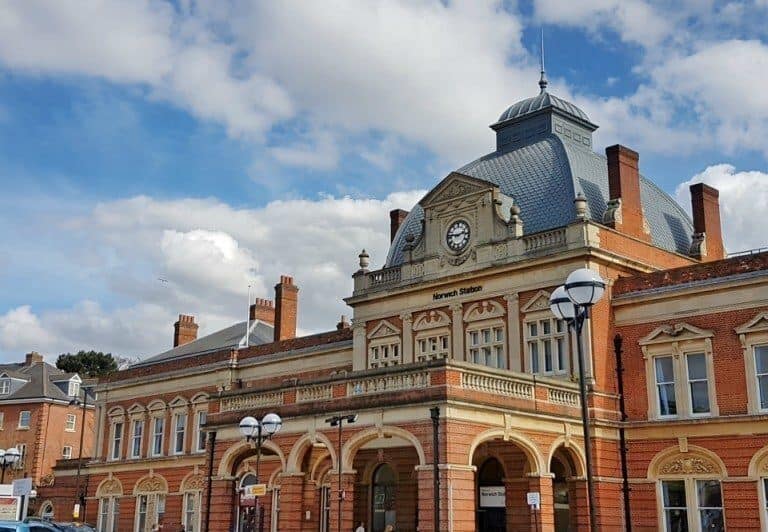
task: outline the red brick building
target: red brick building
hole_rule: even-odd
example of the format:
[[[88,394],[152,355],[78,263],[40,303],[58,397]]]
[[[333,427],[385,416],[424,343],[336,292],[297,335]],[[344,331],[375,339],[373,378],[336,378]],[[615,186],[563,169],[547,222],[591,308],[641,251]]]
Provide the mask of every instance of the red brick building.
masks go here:
[[[585,458],[574,334],[549,311],[549,296],[575,268],[591,268],[609,283],[604,297],[592,310],[584,342],[596,501],[593,518],[600,530],[746,530],[767,529],[765,481],[768,476],[768,292],[765,253],[725,259],[716,190],[700,184],[690,187],[693,218],[638,171],[638,154],[622,146],[609,147],[604,158],[591,150],[594,126],[580,109],[548,93],[543,79],[540,94],[507,108],[495,125],[497,150],[449,174],[409,212],[392,211],[390,251],[382,268],[371,271],[368,253],[361,253],[349,303],[354,319],[328,332],[295,338],[299,288],[286,276],[275,289],[275,304],[260,299],[252,309],[252,320],[197,340],[194,319],[181,316],[174,331],[176,348],[121,372],[99,386],[97,451],[88,464],[88,518],[104,530],[146,531],[157,521],[168,530],[253,530],[257,503],[268,531],[310,531],[353,530],[362,522],[367,531],[381,532],[390,523],[399,531],[446,531],[583,530],[588,524]],[[282,416],[283,428],[258,451],[237,429],[243,416],[261,418],[270,411]],[[50,495],[55,498],[67,489],[74,469],[62,464]],[[326,421],[339,414],[358,416],[340,431]],[[265,496],[250,498],[248,485],[265,483]],[[539,493],[542,507],[531,510],[526,494]]]

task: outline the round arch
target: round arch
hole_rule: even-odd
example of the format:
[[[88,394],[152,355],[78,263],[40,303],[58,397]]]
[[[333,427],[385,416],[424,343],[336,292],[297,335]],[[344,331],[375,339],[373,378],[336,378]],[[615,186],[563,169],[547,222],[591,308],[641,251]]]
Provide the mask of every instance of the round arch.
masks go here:
[[[205,485],[205,477],[201,474],[197,472],[193,471],[185,476],[180,485],[180,491],[184,492],[189,491],[199,491],[204,489]]]
[[[388,435],[401,438],[410,442],[415,449],[418,456],[419,464],[422,466],[426,464],[426,458],[421,443],[416,436],[407,430],[392,426],[384,426],[365,429],[353,435],[343,446],[343,462],[342,466],[344,471],[348,471],[352,470],[353,460],[358,450],[364,445],[369,442],[385,435]]]
[[[558,451],[562,450],[572,459],[577,470],[574,476],[583,477],[586,475],[585,456],[583,449],[571,439],[568,439],[564,436],[560,436],[551,444],[547,459],[547,470],[550,471],[553,458]]]
[[[234,467],[237,460],[245,455],[254,455],[254,446],[249,442],[241,440],[226,451],[220,461],[218,469],[218,476],[224,478],[233,476],[235,474]],[[267,449],[277,455],[280,461],[280,465],[284,468],[286,463],[284,454],[278,445],[271,440],[267,440],[262,443],[262,449]]]
[[[530,473],[535,474],[539,474],[543,472],[544,459],[539,449],[534,442],[523,435],[515,432],[510,432],[503,429],[489,429],[478,435],[471,444],[468,455],[468,465],[473,467],[473,459],[478,446],[487,441],[501,439],[516,445],[523,451],[526,456],[531,467]]]
[[[326,459],[329,459],[328,466],[330,469],[334,465],[330,461],[330,451],[326,450],[315,461],[310,468],[309,474],[309,479],[319,484],[319,480],[318,471],[323,470],[326,463]]]
[[[167,482],[163,476],[156,474],[147,475],[139,479],[134,486],[133,491],[134,495],[154,493],[169,493]]]
[[[689,445],[686,452],[681,452],[678,446],[670,447],[661,451],[650,461],[647,472],[647,479],[654,480],[670,476],[678,476],[682,475],[693,476],[701,475],[710,476],[715,475],[721,478],[727,478],[728,474],[724,462],[713,452],[700,446]]]
[[[118,478],[110,476],[102,481],[98,486],[96,490],[96,497],[122,496],[124,492],[122,484]]]
[[[53,519],[54,515],[54,503],[50,500],[46,500],[41,503],[38,513],[38,516],[44,519]]]
[[[305,434],[298,439],[292,447],[288,457],[286,471],[288,473],[297,473],[301,471],[301,467],[300,463],[303,458],[307,448],[318,441],[324,443],[330,455],[333,467],[337,467],[337,457],[334,446],[328,437],[323,433],[317,432],[313,435],[309,434]]]
[[[749,478],[756,479],[762,478],[768,475],[768,444],[755,453],[750,461],[748,468],[748,474]]]
[[[269,478],[267,483],[268,489],[273,489],[280,486],[283,470],[282,465],[274,470]]]

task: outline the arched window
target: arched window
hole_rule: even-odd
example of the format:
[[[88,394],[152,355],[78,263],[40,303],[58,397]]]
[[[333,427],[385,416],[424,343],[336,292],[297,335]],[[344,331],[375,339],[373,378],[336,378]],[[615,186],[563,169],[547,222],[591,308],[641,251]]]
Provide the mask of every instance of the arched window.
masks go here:
[[[54,509],[53,504],[49,501],[45,501],[41,506],[39,513],[40,517],[45,520],[53,520],[54,516]]]
[[[394,470],[386,463],[379,466],[374,473],[373,477],[372,496],[372,501],[373,505],[372,512],[372,532],[383,532],[388,524],[396,527],[395,493],[396,485],[396,476]]]

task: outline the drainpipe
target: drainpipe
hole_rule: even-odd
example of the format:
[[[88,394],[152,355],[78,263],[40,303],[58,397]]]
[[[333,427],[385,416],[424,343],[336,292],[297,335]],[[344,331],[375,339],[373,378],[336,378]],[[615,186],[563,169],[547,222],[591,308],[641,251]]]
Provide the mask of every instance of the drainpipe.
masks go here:
[[[617,334],[614,338],[614,349],[616,360],[617,383],[619,398],[619,406],[622,424],[619,429],[619,436],[620,456],[623,485],[622,489],[624,506],[625,528],[627,532],[631,532],[632,528],[630,502],[630,490],[628,478],[627,452],[624,423],[627,419],[625,407],[623,375],[624,369],[622,359],[622,351],[623,339],[621,335]]]
[[[430,414],[433,426],[433,483],[434,505],[434,521],[433,530],[436,532],[439,530],[440,518],[440,490],[438,440],[439,422],[440,410],[438,406],[430,408]]]
[[[209,532],[210,514],[211,507],[212,485],[214,454],[216,435],[216,431],[209,431],[208,434],[210,446],[209,446],[208,469],[208,475],[207,492],[205,525],[204,528],[205,532]]]

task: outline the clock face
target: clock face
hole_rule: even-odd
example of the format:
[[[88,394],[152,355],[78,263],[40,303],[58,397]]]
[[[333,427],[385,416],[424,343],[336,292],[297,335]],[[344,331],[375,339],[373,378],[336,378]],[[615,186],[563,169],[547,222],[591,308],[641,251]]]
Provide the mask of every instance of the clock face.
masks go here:
[[[450,250],[457,252],[463,250],[468,244],[470,236],[470,229],[468,223],[462,220],[458,220],[451,224],[446,234],[446,243]]]

